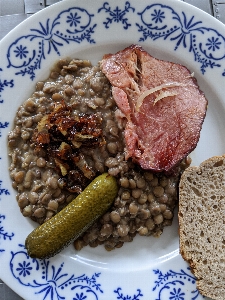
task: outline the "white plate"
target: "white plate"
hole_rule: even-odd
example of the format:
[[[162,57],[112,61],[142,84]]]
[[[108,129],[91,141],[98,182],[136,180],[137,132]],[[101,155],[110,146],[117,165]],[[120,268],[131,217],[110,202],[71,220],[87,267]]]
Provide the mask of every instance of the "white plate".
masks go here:
[[[37,81],[48,77],[50,68],[59,57],[68,57],[89,58],[95,64],[105,53],[114,52],[132,44],[139,44],[156,57],[180,63],[188,67],[195,75],[201,88],[205,93],[209,101],[207,116],[204,123],[199,143],[192,156],[194,165],[211,156],[224,154],[225,148],[224,130],[225,126],[225,104],[223,91],[225,79],[225,38],[223,34],[225,27],[218,21],[207,14],[180,1],[132,0],[128,1],[112,0],[106,2],[98,0],[67,0],[59,3],[41,11],[28,19],[17,27],[0,42],[1,59],[0,64],[0,212],[0,277],[24,299],[78,300],[123,299],[138,300],[147,299],[168,300],[196,300],[203,299],[196,289],[196,281],[189,268],[179,254],[177,219],[172,226],[167,228],[159,239],[153,238],[136,237],[132,243],[127,243],[120,249],[108,252],[101,247],[93,248],[87,247],[76,253],[72,246],[65,249],[62,253],[51,259],[42,261],[29,258],[23,246],[26,236],[36,225],[21,215],[15,199],[15,192],[12,188],[8,170],[7,135],[13,125],[13,120],[18,107],[32,92]]]

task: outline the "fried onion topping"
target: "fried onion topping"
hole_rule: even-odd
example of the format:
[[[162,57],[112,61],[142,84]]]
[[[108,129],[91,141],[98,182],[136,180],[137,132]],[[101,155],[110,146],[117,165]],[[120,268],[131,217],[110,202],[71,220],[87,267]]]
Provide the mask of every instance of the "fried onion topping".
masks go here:
[[[80,193],[83,189],[96,175],[92,168],[88,164],[84,156],[81,151],[82,148],[86,148],[101,147],[105,142],[102,131],[102,118],[96,114],[74,114],[73,109],[63,101],[60,103],[55,105],[54,109],[51,113],[44,116],[39,122],[32,138],[32,142],[34,143],[36,153],[43,153],[43,150],[48,159],[53,157],[57,171],[60,176],[60,185],[73,193]]]

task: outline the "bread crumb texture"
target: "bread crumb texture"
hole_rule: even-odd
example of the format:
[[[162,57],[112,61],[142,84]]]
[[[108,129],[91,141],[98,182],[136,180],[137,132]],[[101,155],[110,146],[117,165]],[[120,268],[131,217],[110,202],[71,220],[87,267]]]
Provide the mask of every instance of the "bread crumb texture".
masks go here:
[[[179,211],[178,215],[179,223],[180,247],[180,252],[183,258],[189,263],[192,270],[197,279],[197,287],[201,294],[214,299],[225,300],[225,155],[213,157],[201,163],[199,167],[190,167],[185,170],[181,177],[179,189]]]

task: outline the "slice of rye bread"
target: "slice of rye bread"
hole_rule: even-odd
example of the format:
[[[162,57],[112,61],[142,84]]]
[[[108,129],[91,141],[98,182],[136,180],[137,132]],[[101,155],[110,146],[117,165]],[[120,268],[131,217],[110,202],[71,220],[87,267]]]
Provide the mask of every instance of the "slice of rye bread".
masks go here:
[[[214,299],[225,300],[225,155],[210,158],[201,163],[199,167],[190,167],[185,170],[181,177],[179,189],[179,211],[178,215],[179,225],[180,247],[180,252],[182,256],[190,265],[191,269],[197,280],[197,288],[201,294]]]

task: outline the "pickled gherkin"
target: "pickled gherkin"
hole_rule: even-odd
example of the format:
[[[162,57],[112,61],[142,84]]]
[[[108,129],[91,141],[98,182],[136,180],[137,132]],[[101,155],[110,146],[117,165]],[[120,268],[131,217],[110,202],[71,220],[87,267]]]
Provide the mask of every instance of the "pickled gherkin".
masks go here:
[[[48,258],[54,256],[85,232],[95,221],[109,209],[118,193],[118,188],[116,179],[107,173],[105,173],[95,178],[84,190],[81,194],[80,194],[62,210],[53,217],[32,231],[27,237],[25,242],[25,246],[30,257],[42,259]]]

